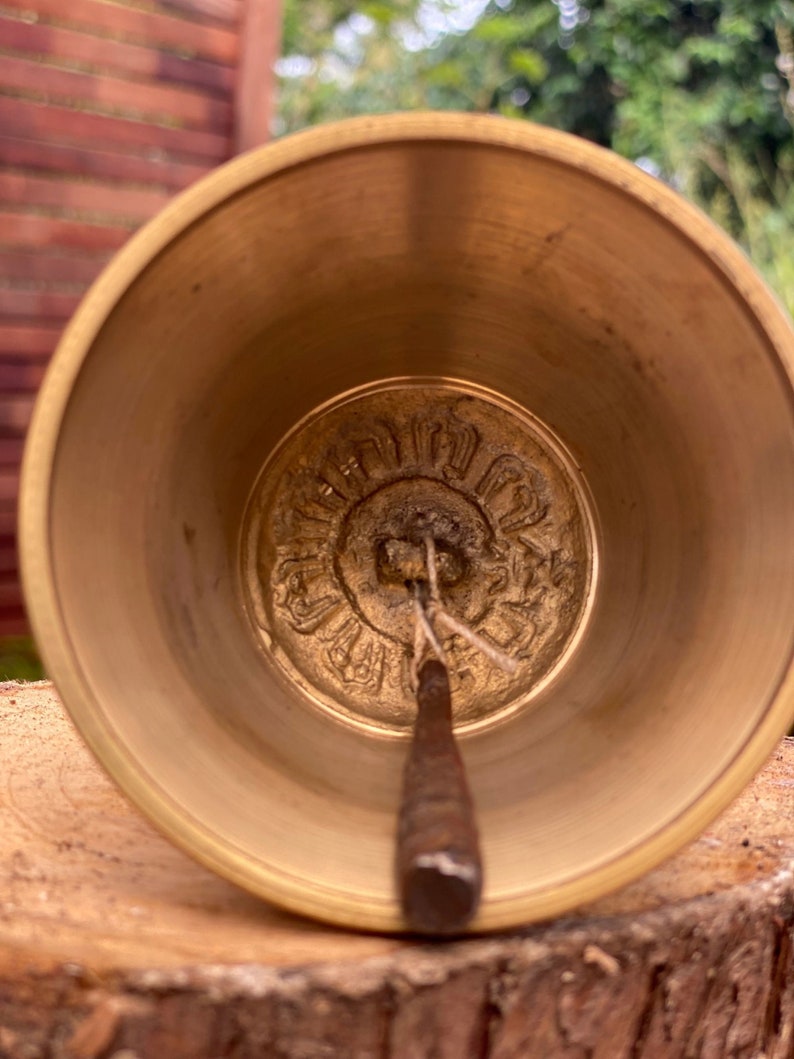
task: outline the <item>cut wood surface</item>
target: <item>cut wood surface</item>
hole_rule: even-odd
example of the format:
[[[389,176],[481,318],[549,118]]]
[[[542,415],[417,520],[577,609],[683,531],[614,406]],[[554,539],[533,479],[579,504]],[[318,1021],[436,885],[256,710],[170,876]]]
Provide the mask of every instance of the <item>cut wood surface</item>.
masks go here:
[[[561,920],[502,935],[435,944],[339,931],[282,913],[202,869],[164,840],[127,804],[94,762],[69,724],[49,683],[0,687],[1,784],[0,793],[0,1056],[16,1059],[252,1059],[266,1056],[275,1059],[481,1059],[789,1059],[794,1053],[794,970],[791,959],[794,924],[794,745],[785,740],[757,780],[703,836],[672,860],[627,888]]]

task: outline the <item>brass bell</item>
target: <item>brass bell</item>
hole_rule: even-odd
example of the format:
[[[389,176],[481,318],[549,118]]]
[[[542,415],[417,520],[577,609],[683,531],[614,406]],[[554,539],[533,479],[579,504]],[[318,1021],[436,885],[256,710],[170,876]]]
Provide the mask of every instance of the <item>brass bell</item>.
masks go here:
[[[348,121],[291,137],[232,161],[186,192],[133,239],[95,284],[62,340],[37,404],[24,466],[21,533],[25,597],[46,665],[83,736],[127,795],[182,848],[243,887],[296,911],[359,929],[404,930],[394,882],[394,848],[402,771],[414,712],[410,673],[415,625],[409,583],[421,533],[433,533],[439,594],[449,614],[515,662],[506,674],[450,627],[443,629],[456,729],[479,821],[486,882],[473,930],[493,930],[559,914],[628,882],[695,836],[754,774],[791,723],[794,592],[794,336],[785,317],[745,258],[707,219],[659,182],[604,150],[558,132],[488,117],[413,114]]]

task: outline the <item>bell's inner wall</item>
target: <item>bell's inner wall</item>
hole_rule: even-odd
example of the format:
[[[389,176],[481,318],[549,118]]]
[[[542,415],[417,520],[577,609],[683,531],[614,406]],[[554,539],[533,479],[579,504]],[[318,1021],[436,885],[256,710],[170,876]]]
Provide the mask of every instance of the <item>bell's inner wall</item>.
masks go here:
[[[790,389],[751,310],[704,253],[660,215],[616,186],[538,154],[475,144],[416,142],[340,151],[254,184],[183,232],[134,281],[99,333],[80,373],[63,424],[52,490],[53,562],[63,615],[82,671],[129,761],[204,837],[204,847],[268,893],[303,889],[319,908],[354,904],[361,922],[398,922],[392,882],[395,817],[405,742],[350,724],[302,699],[251,628],[238,570],[244,513],[262,468],[295,424],[325,402],[385,379],[452,379],[502,395],[559,437],[591,496],[599,559],[598,590],[576,651],[531,704],[461,738],[479,816],[486,868],[484,922],[501,903],[568,881],[632,849],[683,813],[724,769],[762,717],[789,660],[794,599],[794,441]]]

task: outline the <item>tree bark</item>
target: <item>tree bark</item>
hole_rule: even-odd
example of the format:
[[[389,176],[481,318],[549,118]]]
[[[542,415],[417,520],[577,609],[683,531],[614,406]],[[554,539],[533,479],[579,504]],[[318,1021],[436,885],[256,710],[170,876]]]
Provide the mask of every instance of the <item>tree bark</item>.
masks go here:
[[[794,1057],[794,975],[791,958],[794,923],[794,745],[786,740],[754,783],[699,841],[637,883],[564,919],[505,935],[440,944],[340,932],[281,913],[204,870],[164,841],[118,794],[72,731],[49,684],[0,685],[0,1056],[17,1059],[425,1059],[787,1059]]]

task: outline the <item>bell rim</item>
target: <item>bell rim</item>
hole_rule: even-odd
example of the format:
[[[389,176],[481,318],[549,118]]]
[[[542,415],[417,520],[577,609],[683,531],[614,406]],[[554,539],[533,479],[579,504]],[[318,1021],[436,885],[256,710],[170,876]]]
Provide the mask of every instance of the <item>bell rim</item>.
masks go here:
[[[61,424],[82,363],[108,316],[133,280],[181,233],[224,202],[258,182],[324,156],[379,145],[416,141],[461,142],[525,152],[578,168],[646,206],[688,240],[733,291],[741,295],[757,327],[776,354],[776,368],[784,373],[794,409],[794,334],[779,303],[738,247],[706,216],[659,181],[606,150],[555,130],[488,116],[457,114],[416,113],[353,119],[301,132],[232,160],[178,196],[170,206],[132,237],[93,285],[61,338],[36,403],[25,451],[20,491],[19,537],[22,580],[30,621],[46,667],[64,704],[93,753],[123,791],[166,836],[206,866],[250,891],[295,912],[356,929],[398,932],[403,928],[397,912],[338,893],[331,911],[328,888],[301,884],[299,893],[289,876],[250,863],[163,794],[141,761],[127,753],[103,721],[101,706],[81,665],[63,617],[55,585],[50,536],[49,500]],[[677,817],[628,850],[548,891],[491,899],[472,926],[472,933],[493,931],[559,915],[627,884],[696,837],[753,777],[773,751],[794,717],[794,644],[784,674],[759,723],[710,787]]]

